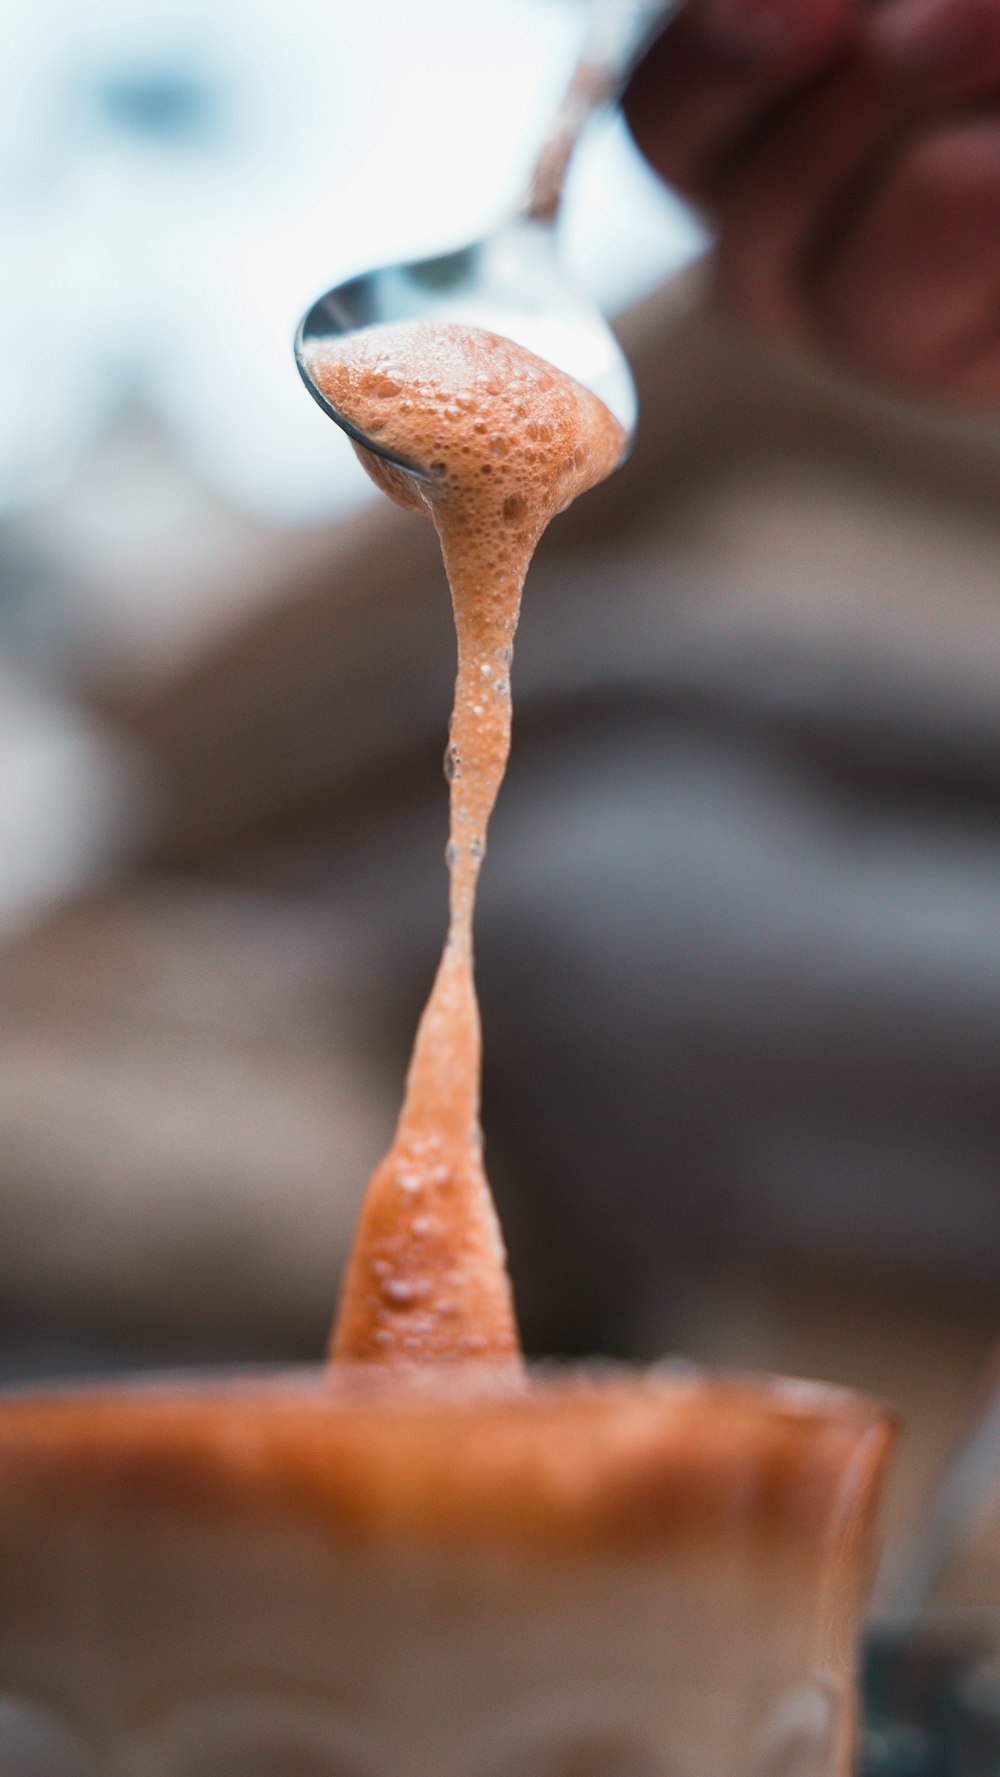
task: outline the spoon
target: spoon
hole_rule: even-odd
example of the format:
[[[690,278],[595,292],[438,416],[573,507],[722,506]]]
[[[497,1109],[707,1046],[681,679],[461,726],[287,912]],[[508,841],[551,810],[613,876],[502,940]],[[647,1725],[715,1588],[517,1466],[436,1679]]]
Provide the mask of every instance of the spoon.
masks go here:
[[[483,239],[451,252],[362,273],[334,287],[312,305],[298,327],[294,347],[297,366],[307,389],[320,406],[358,445],[420,479],[432,479],[429,472],[364,434],[331,404],[310,374],[310,357],[327,341],[376,324],[411,321],[455,322],[494,332],[532,351],[597,395],[621,426],[624,436],[623,461],[630,448],[637,417],[637,397],[629,366],[609,326],[594,305],[574,290],[557,261],[555,229],[566,173],[577,142],[590,117],[619,96],[634,63],[678,0],[596,0],[586,41],[561,107],[536,162],[525,201],[517,211]]]

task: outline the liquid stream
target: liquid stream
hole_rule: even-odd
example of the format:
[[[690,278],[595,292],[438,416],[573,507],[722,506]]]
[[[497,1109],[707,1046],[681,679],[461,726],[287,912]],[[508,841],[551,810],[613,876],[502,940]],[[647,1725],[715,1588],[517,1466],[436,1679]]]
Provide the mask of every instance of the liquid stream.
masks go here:
[[[331,1347],[334,1359],[394,1366],[477,1359],[494,1364],[519,1364],[520,1347],[502,1239],[484,1167],[480,1122],[481,1036],[473,966],[473,914],[491,815],[506,767],[511,735],[510,667],[524,579],[537,543],[552,518],[613,470],[623,453],[623,431],[600,401],[576,382],[507,339],[451,324],[410,323],[369,328],[316,349],[309,371],[328,400],[363,433],[428,471],[427,480],[404,474],[360,447],[358,454],[372,477],[397,502],[430,515],[438,532],[452,596],[459,664],[445,762],[449,791],[449,920],[440,965],[418,1029],[394,1143],[367,1186]]]

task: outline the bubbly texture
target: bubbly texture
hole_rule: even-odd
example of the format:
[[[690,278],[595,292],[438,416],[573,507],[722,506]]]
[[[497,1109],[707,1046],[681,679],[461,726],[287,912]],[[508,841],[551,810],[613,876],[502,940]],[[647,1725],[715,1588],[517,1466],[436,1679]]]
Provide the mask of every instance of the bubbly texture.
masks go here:
[[[7,1509],[22,1490],[29,1500],[63,1484],[66,1446],[72,1447],[77,1508],[100,1492],[127,1503],[220,1507],[228,1522],[239,1508],[317,1519],[344,1536],[394,1536],[438,1546],[473,1545],[569,1552],[587,1549],[651,1554],[657,1547],[682,1553],[744,1544],[750,1557],[791,1548],[799,1571],[804,1557],[864,1574],[872,1507],[893,1430],[877,1407],[848,1391],[814,1384],[715,1379],[687,1367],[637,1372],[615,1366],[536,1369],[529,1389],[507,1375],[431,1370],[401,1379],[344,1363],[330,1368],[157,1384],[142,1380],[113,1390],[91,1387],[8,1400],[0,1412],[0,1498]],[[838,1529],[835,1544],[823,1535],[832,1522]]]
[[[361,447],[358,454],[375,481],[398,502],[430,515],[438,531],[453,601],[458,647],[457,683],[444,765],[450,792],[448,929],[438,972],[418,1030],[395,1141],[368,1184],[331,1348],[335,1358],[395,1365],[474,1358],[500,1364],[518,1363],[520,1348],[502,1240],[484,1168],[480,1124],[481,1036],[473,970],[473,912],[489,821],[508,758],[511,727],[510,668],[523,582],[534,550],[550,519],[612,471],[623,453],[624,433],[601,401],[571,378],[507,339],[454,324],[407,323],[374,327],[316,347],[308,369],[324,396],[358,431],[424,473],[407,475]]]

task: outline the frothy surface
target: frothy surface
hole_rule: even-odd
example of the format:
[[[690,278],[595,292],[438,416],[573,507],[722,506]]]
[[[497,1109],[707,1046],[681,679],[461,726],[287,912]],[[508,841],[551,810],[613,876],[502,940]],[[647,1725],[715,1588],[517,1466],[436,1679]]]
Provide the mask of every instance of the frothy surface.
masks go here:
[[[634,1777],[844,1775],[851,1767],[851,1669],[873,1514],[890,1430],[872,1406],[836,1391],[623,1371],[541,1375],[528,1387],[476,1365],[396,1371],[367,1363],[240,1379],[180,1378],[9,1400],[0,1407],[0,1766],[56,1774],[68,1743],[98,1754],[71,1766],[73,1777],[110,1770],[173,1777],[234,1777],[291,1771],[312,1777]],[[12,1716],[31,1738],[10,1743]]]
[[[212,1512],[242,1506],[318,1518],[348,1539],[402,1535],[450,1545],[489,1544],[548,1550],[689,1551],[695,1541],[723,1558],[727,1545],[740,1544],[749,1558],[794,1547],[800,1576],[804,1551],[821,1567],[832,1561],[856,1582],[865,1570],[873,1502],[893,1433],[881,1411],[848,1391],[801,1383],[710,1378],[694,1370],[641,1372],[618,1366],[535,1369],[529,1389],[510,1376],[475,1365],[400,1380],[377,1366],[344,1364],[308,1371],[149,1381],[8,1399],[0,1412],[0,1486],[5,1506],[21,1493],[37,1502],[54,1486],[64,1498],[68,1459],[74,1483],[67,1509],[96,1497]],[[839,1534],[832,1544],[822,1534],[833,1520]]]
[[[552,517],[611,472],[623,454],[623,432],[601,401],[573,380],[507,339],[452,324],[411,323],[370,328],[317,348],[308,367],[322,393],[361,433],[427,472],[419,481],[360,449],[361,460],[375,481],[400,504],[429,513],[438,531],[452,595],[458,646],[458,670],[446,761],[450,791],[449,924],[441,963],[417,1034],[395,1143],[369,1182],[332,1346],[335,1358],[386,1364],[480,1358],[491,1363],[519,1361],[519,1343],[502,1241],[484,1169],[479,1121],[481,1036],[473,973],[472,920],[489,819],[507,763],[511,725],[510,667],[523,583],[535,546]]]

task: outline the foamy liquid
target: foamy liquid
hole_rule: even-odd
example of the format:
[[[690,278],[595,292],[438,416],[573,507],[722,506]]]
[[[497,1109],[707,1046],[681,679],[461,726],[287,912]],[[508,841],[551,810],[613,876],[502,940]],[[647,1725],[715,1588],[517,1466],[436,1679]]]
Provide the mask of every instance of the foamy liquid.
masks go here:
[[[417,1033],[395,1142],[368,1185],[334,1335],[334,1358],[387,1364],[477,1358],[496,1363],[519,1362],[520,1349],[503,1245],[484,1168],[480,1122],[481,1035],[473,969],[473,913],[488,824],[508,759],[511,727],[510,668],[523,582],[535,548],[550,519],[611,472],[621,458],[624,434],[603,403],[576,382],[522,348],[493,334],[452,324],[411,323],[371,328],[324,345],[310,358],[310,373],[327,399],[362,432],[427,471],[427,480],[401,474],[369,452],[358,450],[366,469],[390,497],[433,518],[453,597],[459,665],[445,764],[450,789],[449,920],[441,963]]]

